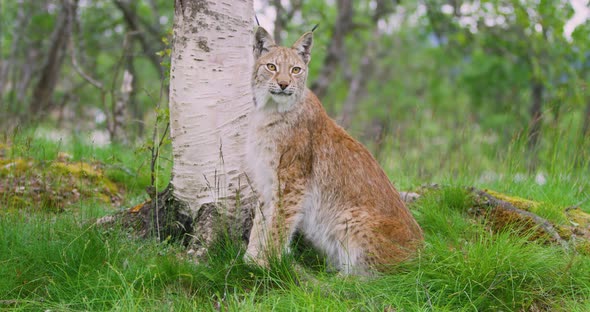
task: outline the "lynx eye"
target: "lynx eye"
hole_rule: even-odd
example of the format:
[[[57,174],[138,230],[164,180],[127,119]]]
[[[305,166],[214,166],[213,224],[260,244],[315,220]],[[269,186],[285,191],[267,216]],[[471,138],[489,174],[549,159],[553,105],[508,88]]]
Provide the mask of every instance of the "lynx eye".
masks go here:
[[[275,70],[276,72],[277,68],[275,64],[269,63],[267,64],[266,65],[267,69],[274,72]]]
[[[300,73],[302,69],[299,67],[293,67],[291,70],[292,73],[294,74],[298,74]]]

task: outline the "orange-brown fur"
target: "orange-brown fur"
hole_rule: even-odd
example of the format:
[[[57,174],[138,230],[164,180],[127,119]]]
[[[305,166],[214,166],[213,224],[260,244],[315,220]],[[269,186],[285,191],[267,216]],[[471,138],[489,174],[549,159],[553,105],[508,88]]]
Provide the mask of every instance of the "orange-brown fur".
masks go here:
[[[248,172],[261,200],[260,208],[256,212],[246,258],[264,264],[271,253],[281,254],[288,245],[294,232],[298,230],[327,255],[330,262],[345,273],[365,274],[372,269],[382,270],[389,264],[397,263],[413,255],[422,240],[422,231],[401,199],[398,193],[376,161],[364,146],[354,139],[328,117],[319,100],[305,85],[312,41],[311,33],[306,33],[290,48],[276,46],[266,31],[260,27],[256,34],[255,48],[256,62],[253,78],[254,99],[256,108],[251,117],[247,154]],[[291,94],[281,94],[279,88],[287,86],[284,90]],[[298,74],[294,74],[294,67],[302,68]]]

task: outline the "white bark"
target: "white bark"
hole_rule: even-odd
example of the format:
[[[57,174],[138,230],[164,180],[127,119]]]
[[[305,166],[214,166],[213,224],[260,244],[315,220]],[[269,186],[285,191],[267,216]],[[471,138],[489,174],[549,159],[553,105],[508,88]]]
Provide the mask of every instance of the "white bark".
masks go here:
[[[240,197],[248,196],[250,189],[243,173],[242,162],[244,155],[246,116],[253,107],[250,82],[253,63],[252,49],[253,13],[253,0],[233,1],[176,0],[173,49],[170,82],[170,120],[174,162],[172,176],[175,197],[188,203],[194,218],[205,203],[220,203],[231,210],[235,205],[236,192],[240,191]]]

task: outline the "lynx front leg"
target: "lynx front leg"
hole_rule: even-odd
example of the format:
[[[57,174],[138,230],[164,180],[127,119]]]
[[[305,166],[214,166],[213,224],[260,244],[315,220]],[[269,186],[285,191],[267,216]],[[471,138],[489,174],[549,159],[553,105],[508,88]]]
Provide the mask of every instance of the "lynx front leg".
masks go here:
[[[270,233],[270,238],[268,246],[268,250],[273,255],[281,256],[284,251],[289,251],[289,247],[292,238],[302,218],[302,204],[304,197],[303,190],[285,187],[276,195],[279,197],[276,203],[276,209],[269,225]]]
[[[288,249],[289,244],[301,218],[302,204],[304,196],[302,185],[292,185],[292,183],[277,186],[269,204],[262,204],[260,208],[256,212],[245,259],[255,262],[260,265],[267,266],[269,257],[280,257],[285,250]]]
[[[269,206],[264,204],[264,202],[260,202],[255,209],[255,214],[253,222],[253,226],[251,230],[247,250],[244,259],[248,262],[254,262],[259,265],[263,266],[267,266],[266,257],[263,256],[263,251],[265,248],[268,235],[268,221],[272,216],[272,210],[268,208]]]

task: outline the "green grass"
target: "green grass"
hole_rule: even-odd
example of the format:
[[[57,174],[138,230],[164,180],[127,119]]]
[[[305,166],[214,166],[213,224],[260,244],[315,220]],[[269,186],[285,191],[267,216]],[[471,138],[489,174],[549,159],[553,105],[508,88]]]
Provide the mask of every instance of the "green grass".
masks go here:
[[[209,262],[198,265],[185,258],[179,247],[131,239],[125,233],[124,229],[103,229],[68,216],[54,217],[48,221],[47,216],[23,216],[9,215],[0,220],[0,277],[0,293],[3,300],[16,300],[13,309],[90,310],[169,310],[173,305],[176,309],[193,308],[213,310],[219,305],[230,309],[249,310],[382,310],[388,307],[410,310],[514,310],[534,304],[558,308],[564,305],[584,307],[590,298],[590,259],[579,255],[566,255],[560,249],[536,244],[508,233],[491,234],[476,224],[464,223],[456,227],[462,233],[449,236],[448,228],[425,227],[427,245],[419,258],[399,268],[398,273],[367,279],[340,276],[324,272],[315,273],[313,278],[297,273],[290,264],[292,259],[283,260],[267,272],[244,265],[241,259],[242,247],[222,238],[211,251]],[[427,203],[436,199],[424,199],[419,223],[440,215]],[[462,212],[454,207],[445,207],[451,218],[459,219]]]
[[[271,269],[265,270],[244,264],[242,257],[245,247],[238,240],[223,236],[210,248],[207,262],[195,263],[179,245],[134,238],[126,228],[95,226],[94,219],[114,211],[109,205],[90,199],[79,202],[62,212],[20,207],[0,210],[0,310],[103,311],[107,310],[136,311],[204,310],[259,311],[512,311],[535,309],[557,311],[590,311],[590,256],[564,251],[560,247],[533,242],[510,231],[491,232],[482,220],[473,219],[468,213],[473,201],[464,187],[488,188],[541,202],[537,213],[553,221],[560,221],[558,210],[577,204],[587,212],[590,205],[588,170],[570,166],[569,159],[557,148],[542,157],[554,161],[541,163],[548,182],[543,185],[536,184],[534,174],[524,174],[523,179],[514,179],[515,175],[524,172],[518,153],[507,155],[497,165],[498,178],[482,181],[478,175],[488,169],[489,158],[481,162],[472,159],[475,167],[455,170],[426,181],[413,176],[403,183],[405,188],[438,181],[442,187],[426,194],[412,206],[412,211],[425,233],[425,246],[416,258],[396,268],[395,273],[368,278],[344,277],[327,269],[313,251],[299,250],[291,256],[271,262]],[[130,205],[145,197],[143,190],[149,183],[148,154],[140,149],[121,146],[94,147],[80,140],[58,143],[36,138],[29,132],[12,137],[7,158],[25,158],[48,162],[57,159],[60,152],[71,154],[73,161],[104,162],[106,175],[124,187],[124,205]],[[159,173],[162,183],[167,182],[170,167],[165,162]],[[409,164],[402,169],[409,170],[415,165]]]

